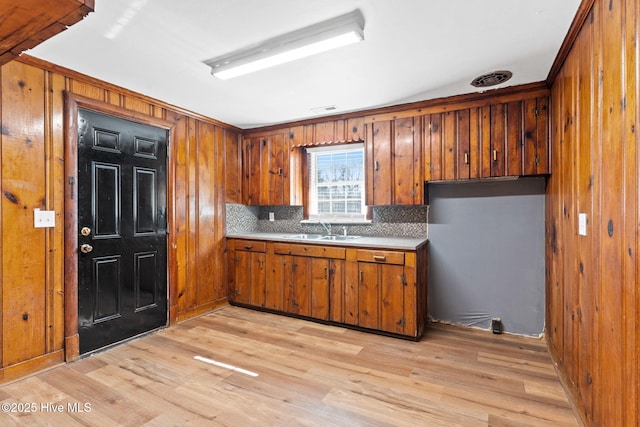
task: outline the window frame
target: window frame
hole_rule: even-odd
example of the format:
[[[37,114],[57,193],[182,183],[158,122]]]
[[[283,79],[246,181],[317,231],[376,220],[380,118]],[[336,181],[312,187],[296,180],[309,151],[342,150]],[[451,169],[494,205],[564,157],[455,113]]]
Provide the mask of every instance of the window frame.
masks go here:
[[[307,220],[314,222],[320,221],[330,223],[368,222],[368,209],[366,203],[366,154],[363,142],[357,142],[346,144],[335,144],[319,147],[306,147],[305,164],[305,178],[304,190],[306,194],[305,201],[305,211]],[[316,212],[317,208],[317,202],[315,199],[316,189],[312,188],[315,183],[315,157],[319,154],[325,154],[346,151],[360,151],[362,154],[362,180],[358,181],[361,185],[361,210],[359,214],[351,213],[345,213],[319,214]]]

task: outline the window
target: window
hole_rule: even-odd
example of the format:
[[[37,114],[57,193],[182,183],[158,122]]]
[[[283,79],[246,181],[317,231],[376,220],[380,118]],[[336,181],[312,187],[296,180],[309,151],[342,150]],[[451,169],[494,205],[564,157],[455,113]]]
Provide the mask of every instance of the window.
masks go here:
[[[366,211],[364,201],[365,188],[364,177],[364,149],[363,144],[348,144],[350,145],[308,148],[309,157],[310,187],[309,191],[310,207],[310,219],[317,219],[360,220],[364,219]]]

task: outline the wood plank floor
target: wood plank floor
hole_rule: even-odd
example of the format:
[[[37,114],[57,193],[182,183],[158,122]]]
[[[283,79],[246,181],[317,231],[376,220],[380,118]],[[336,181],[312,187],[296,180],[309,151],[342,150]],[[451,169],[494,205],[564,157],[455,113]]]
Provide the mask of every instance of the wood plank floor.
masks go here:
[[[226,307],[215,312],[124,344],[75,362],[0,387],[0,425],[107,426],[261,425],[306,426],[326,425],[347,426],[369,425],[412,426],[574,426],[578,423],[558,379],[543,341],[448,326],[431,325],[419,343],[233,307]]]

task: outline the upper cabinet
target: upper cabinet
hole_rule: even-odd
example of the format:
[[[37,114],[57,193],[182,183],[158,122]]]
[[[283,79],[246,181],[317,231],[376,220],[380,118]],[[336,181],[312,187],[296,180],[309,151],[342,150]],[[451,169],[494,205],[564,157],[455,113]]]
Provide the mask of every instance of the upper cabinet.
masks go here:
[[[423,203],[422,153],[421,134],[421,119],[417,117],[408,117],[399,119],[374,122],[366,126],[365,149],[366,157],[365,164],[366,200],[367,205],[410,205]]]
[[[238,133],[225,129],[224,136],[225,175],[224,173],[226,202],[231,203],[239,204],[243,203],[242,190],[243,179],[242,162],[242,148],[241,139]]]
[[[549,173],[548,162],[549,143],[548,130],[548,97],[537,97],[528,99],[492,104],[484,106],[432,114],[423,116],[424,132],[424,181],[446,181],[513,176],[541,175]]]
[[[87,14],[94,10],[94,0],[53,0],[44,2],[40,0],[22,0],[13,2],[4,2],[0,11],[2,25],[0,27],[0,65],[8,62],[20,55],[24,51],[34,47],[83,19]]]
[[[287,205],[291,203],[290,191],[291,187],[289,162],[290,158],[289,139],[288,134],[278,133],[270,136],[245,138],[243,142],[243,191],[245,204],[267,206]]]

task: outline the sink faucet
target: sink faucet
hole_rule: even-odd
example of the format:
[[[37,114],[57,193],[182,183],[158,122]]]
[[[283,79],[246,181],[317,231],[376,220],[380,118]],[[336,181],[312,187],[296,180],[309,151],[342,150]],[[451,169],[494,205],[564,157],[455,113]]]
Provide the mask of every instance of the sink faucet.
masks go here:
[[[332,235],[331,224],[325,224],[324,222],[320,221],[319,222],[319,223],[326,231],[328,235]]]

